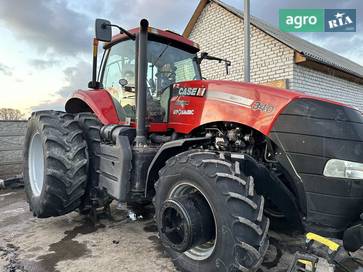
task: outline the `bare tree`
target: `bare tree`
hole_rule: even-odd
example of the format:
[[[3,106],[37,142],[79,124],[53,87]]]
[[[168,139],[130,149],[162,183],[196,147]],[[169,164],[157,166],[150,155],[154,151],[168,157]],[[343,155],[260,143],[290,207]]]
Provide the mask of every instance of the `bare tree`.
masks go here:
[[[7,108],[0,108],[0,120],[20,120],[24,119],[24,115],[21,111],[17,109]]]

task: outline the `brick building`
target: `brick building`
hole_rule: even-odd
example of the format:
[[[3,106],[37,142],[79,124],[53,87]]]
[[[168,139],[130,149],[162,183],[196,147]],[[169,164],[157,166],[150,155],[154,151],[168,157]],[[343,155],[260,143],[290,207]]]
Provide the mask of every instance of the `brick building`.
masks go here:
[[[363,111],[363,67],[345,58],[325,49],[308,42],[294,35],[282,32],[268,24],[254,17],[251,17],[251,82],[264,84],[301,91],[313,95],[327,98],[352,105]],[[243,13],[228,5],[218,0],[201,0],[185,29],[183,35],[200,44],[201,51],[205,51],[214,56],[225,58],[231,61],[230,74],[226,76],[223,62],[219,64],[211,61],[203,61],[202,66],[203,76],[209,79],[223,79],[239,81],[243,81],[243,50],[244,46],[243,19]]]

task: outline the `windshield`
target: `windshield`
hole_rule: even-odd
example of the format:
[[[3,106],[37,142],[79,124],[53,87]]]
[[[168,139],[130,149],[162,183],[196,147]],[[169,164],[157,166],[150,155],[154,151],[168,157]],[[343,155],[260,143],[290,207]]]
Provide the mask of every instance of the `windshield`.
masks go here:
[[[148,61],[147,74],[148,98],[147,103],[149,120],[155,122],[163,122],[167,121],[167,114],[170,91],[168,87],[177,82],[202,79],[196,61],[196,54],[190,53],[171,45],[154,41],[148,41],[147,51]],[[136,77],[136,67],[135,42],[131,40],[127,40],[114,45],[109,50],[107,58],[104,65],[102,79],[103,87],[110,92],[114,100],[114,103],[120,119],[130,118],[134,120],[136,112],[136,98],[135,93]]]
[[[169,44],[160,43],[153,41],[149,41],[148,46],[148,71],[147,75],[149,87],[153,93],[161,92],[172,84],[177,82],[200,79],[200,76],[197,64],[195,60],[196,55],[174,47]]]

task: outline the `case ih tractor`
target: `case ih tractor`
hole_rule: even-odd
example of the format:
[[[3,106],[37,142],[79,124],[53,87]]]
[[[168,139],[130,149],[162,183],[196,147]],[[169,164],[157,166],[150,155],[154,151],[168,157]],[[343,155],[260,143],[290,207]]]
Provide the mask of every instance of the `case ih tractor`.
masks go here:
[[[128,31],[105,20],[97,19],[93,61],[93,75],[87,91],[79,90],[65,104],[66,112],[46,111],[34,112],[29,121],[25,145],[24,181],[28,199],[33,215],[40,218],[62,215],[77,210],[84,214],[91,213],[109,205],[112,200],[139,207],[153,202],[160,239],[177,267],[183,271],[255,271],[260,265],[268,246],[268,226],[279,229],[288,227],[300,231],[311,231],[330,236],[342,236],[345,230],[357,222],[363,206],[363,118],[359,111],[348,106],[295,92],[260,85],[218,80],[203,80],[199,64],[209,59],[231,64],[226,60],[210,56],[206,53],[197,55],[199,45],[177,34],[148,27],[147,20],[141,20],[140,27]],[[97,74],[97,48],[99,40],[106,42],[100,68]],[[121,33],[111,38],[111,27],[117,27]]]

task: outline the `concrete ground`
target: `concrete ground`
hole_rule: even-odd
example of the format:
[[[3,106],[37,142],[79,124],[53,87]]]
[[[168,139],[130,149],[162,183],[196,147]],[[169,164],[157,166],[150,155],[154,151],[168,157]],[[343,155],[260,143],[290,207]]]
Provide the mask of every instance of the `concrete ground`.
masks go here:
[[[102,219],[98,225],[94,226],[86,219],[75,213],[55,218],[43,219],[32,218],[22,190],[5,191],[0,191],[0,271],[7,272],[76,272],[85,271],[89,272],[142,271],[176,271],[171,261],[164,251],[157,237],[156,228],[153,222],[151,213],[144,214],[144,218],[133,222],[127,217],[125,212],[113,208],[113,220]],[[293,257],[295,251],[301,249],[304,242],[304,237],[291,237],[271,232],[270,247],[261,271],[281,272],[286,270]]]

